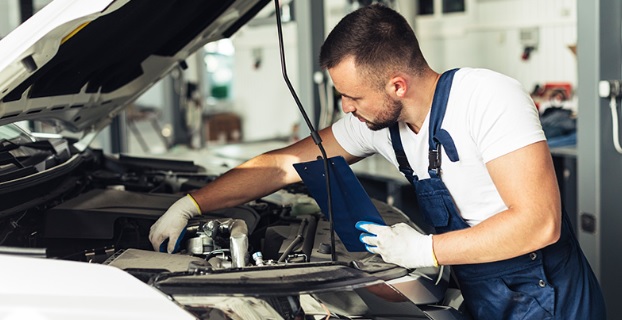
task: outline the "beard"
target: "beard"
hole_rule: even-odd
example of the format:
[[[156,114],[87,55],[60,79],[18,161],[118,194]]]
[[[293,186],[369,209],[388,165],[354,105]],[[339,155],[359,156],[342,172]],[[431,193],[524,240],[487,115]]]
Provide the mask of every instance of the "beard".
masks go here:
[[[377,131],[382,129],[387,128],[397,123],[400,116],[403,108],[403,104],[401,101],[392,99],[386,94],[383,105],[382,112],[379,113],[374,122],[366,121],[366,124],[370,130]]]

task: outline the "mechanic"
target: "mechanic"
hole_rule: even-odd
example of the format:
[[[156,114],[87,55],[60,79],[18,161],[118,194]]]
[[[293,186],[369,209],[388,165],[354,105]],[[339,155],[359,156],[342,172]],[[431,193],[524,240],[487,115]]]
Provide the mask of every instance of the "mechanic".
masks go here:
[[[380,5],[371,5],[350,13],[332,30],[321,48],[320,63],[329,73],[341,97],[343,111],[348,114],[330,127],[319,131],[328,156],[343,156],[350,164],[378,152],[397,166],[414,186],[421,212],[435,228],[436,235],[423,235],[403,223],[390,226],[382,226],[362,221],[356,226],[365,232],[360,237],[370,252],[380,254],[385,261],[409,268],[452,265],[468,309],[475,319],[605,319],[604,301],[597,280],[579,247],[568,219],[562,208],[552,160],[533,101],[517,81],[490,70],[466,68],[452,70],[439,74],[430,68],[422,55],[415,34],[403,17],[391,9]],[[188,219],[204,212],[238,205],[264,196],[300,179],[291,164],[317,159],[318,149],[309,137],[288,147],[262,154],[231,170],[215,181],[176,202],[151,228],[150,240],[156,250],[169,237],[169,253]]]

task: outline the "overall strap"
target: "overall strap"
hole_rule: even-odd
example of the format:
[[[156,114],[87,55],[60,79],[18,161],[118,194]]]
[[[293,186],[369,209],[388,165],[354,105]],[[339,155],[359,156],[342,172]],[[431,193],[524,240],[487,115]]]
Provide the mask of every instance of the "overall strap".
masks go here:
[[[429,165],[428,169],[431,176],[438,175],[441,165],[441,144],[445,149],[445,151],[451,162],[455,162],[459,160],[458,153],[452,138],[448,132],[441,128],[445,113],[453,79],[455,72],[459,69],[453,69],[443,73],[440,77],[436,86],[430,114],[429,135]]]
[[[453,69],[443,73],[440,78],[436,87],[431,110],[429,132],[429,166],[430,174],[436,176],[441,164],[441,160],[440,145],[443,145],[448,156],[452,162],[458,161],[459,159],[456,147],[449,133],[445,129],[440,129],[444,116],[454,74],[459,69]],[[393,148],[399,165],[399,169],[411,183],[414,176],[414,172],[408,162],[402,143],[399,131],[399,124],[395,122],[389,129]]]
[[[399,129],[399,125],[396,121],[396,123],[389,127],[390,134],[393,148],[396,155],[397,161],[399,165],[399,170],[407,179],[411,184],[413,183],[412,179],[414,179],[414,172],[410,166],[407,159],[402,143],[400,136]]]

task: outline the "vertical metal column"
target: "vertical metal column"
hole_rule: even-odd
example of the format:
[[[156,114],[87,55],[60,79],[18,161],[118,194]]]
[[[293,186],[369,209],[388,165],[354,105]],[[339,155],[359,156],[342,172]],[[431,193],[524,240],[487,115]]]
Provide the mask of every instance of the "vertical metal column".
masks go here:
[[[297,25],[297,30],[299,62],[299,89],[297,90],[300,100],[314,125],[317,128],[319,122],[320,108],[319,95],[317,87],[313,80],[313,76],[316,71],[320,71],[319,62],[319,54],[321,46],[324,40],[324,1],[317,1],[296,1],[292,2],[294,9],[294,15]],[[300,138],[308,136],[310,132],[306,126],[300,125]]]
[[[614,150],[612,134],[612,121],[608,99],[598,98],[598,84],[599,80],[622,79],[622,32],[621,28],[622,14],[622,3],[618,0],[595,0],[593,1],[577,1],[578,25],[577,55],[578,59],[578,90],[579,102],[577,159],[578,163],[579,227],[578,236],[582,247],[600,281],[608,308],[608,318],[616,318],[614,311],[617,302],[622,296],[622,275],[622,257],[619,253],[620,231],[622,227],[622,156]]]
[[[125,112],[121,112],[113,119],[109,127],[110,135],[110,152],[115,154],[119,154],[128,152],[128,142],[127,127],[125,119]]]
[[[22,23],[24,22],[34,14],[34,7],[33,0],[21,0],[19,1],[20,13],[20,19]]]
[[[169,104],[170,110],[170,116],[172,127],[172,134],[171,145],[187,145],[189,141],[188,132],[185,119],[185,112],[186,96],[185,98],[186,90],[186,82],[183,71],[188,67],[183,61],[182,69],[175,69],[169,78],[171,87]]]

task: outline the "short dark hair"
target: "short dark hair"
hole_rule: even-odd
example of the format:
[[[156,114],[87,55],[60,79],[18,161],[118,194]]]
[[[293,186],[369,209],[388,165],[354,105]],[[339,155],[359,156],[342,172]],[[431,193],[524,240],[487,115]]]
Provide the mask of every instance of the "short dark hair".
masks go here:
[[[373,4],[361,8],[345,16],[330,33],[321,48],[320,55],[320,65],[322,69],[328,69],[337,65],[346,57],[353,56],[355,60],[355,65],[359,68],[363,76],[369,77],[376,85],[383,86],[388,78],[398,71],[404,71],[419,74],[428,66],[421,52],[417,39],[412,29],[404,17],[392,9],[380,4]]]

